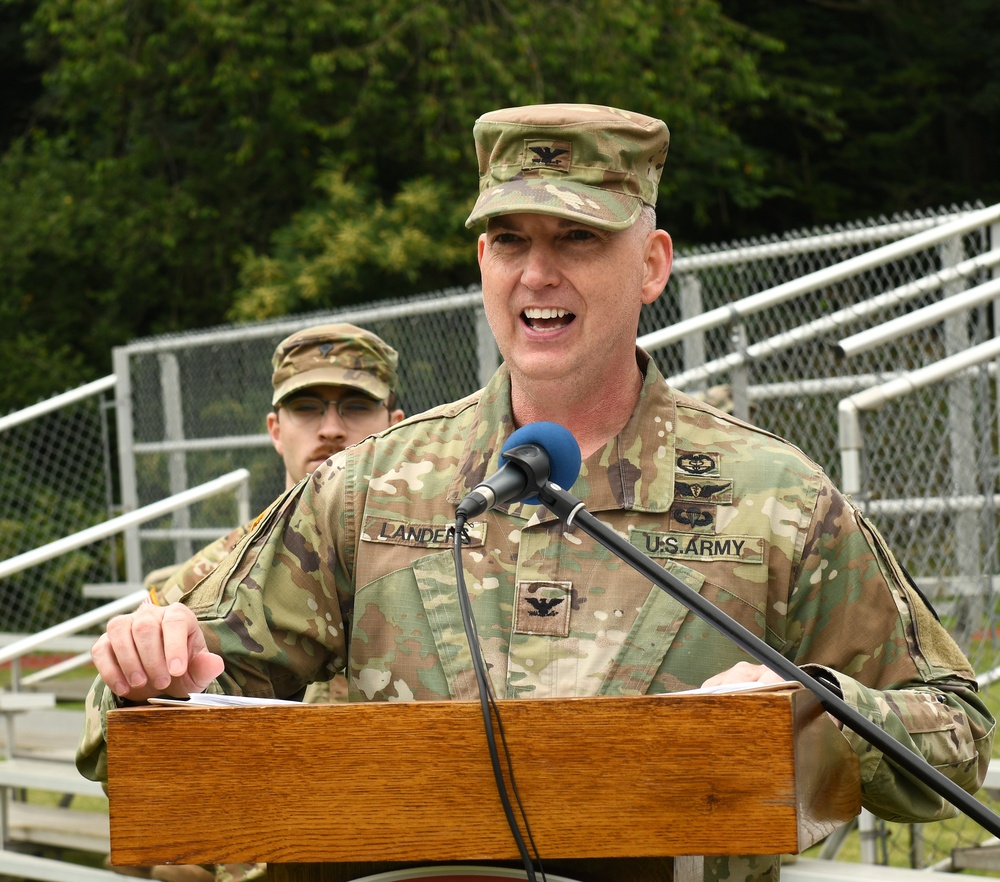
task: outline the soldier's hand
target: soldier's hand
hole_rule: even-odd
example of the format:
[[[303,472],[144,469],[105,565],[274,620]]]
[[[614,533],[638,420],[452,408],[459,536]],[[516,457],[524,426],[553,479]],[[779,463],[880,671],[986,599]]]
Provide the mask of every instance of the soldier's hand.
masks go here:
[[[177,603],[162,607],[146,603],[133,613],[114,617],[108,624],[106,632],[95,643],[91,653],[99,674],[114,693],[131,701],[143,701],[153,696],[166,695],[182,697],[203,691],[224,669],[223,659],[208,650],[202,631],[193,612],[184,605]]]
[[[764,666],[745,662],[740,662],[732,667],[706,680],[702,686],[707,687],[744,682],[756,682],[762,685],[767,685],[786,681],[784,677],[775,673]],[[831,714],[830,718],[838,728],[843,729],[843,722]]]

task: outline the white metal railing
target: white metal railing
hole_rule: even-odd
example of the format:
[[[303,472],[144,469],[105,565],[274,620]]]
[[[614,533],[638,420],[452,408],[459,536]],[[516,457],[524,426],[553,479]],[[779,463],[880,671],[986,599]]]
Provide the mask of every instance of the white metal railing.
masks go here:
[[[77,669],[90,663],[92,659],[90,651],[85,651],[61,662],[51,665],[30,675],[21,677],[19,681],[22,687],[33,686]],[[134,593],[140,598],[136,605],[146,596],[146,591]],[[107,617],[117,614],[120,610],[107,611]]]
[[[964,210],[951,213],[854,228],[838,229],[823,233],[802,235],[795,238],[782,238],[776,241],[740,245],[675,256],[673,267],[674,273],[693,273],[708,269],[794,256],[898,240],[937,226],[943,222],[966,217],[970,211]]]
[[[77,616],[39,632],[27,636],[0,649],[0,664],[16,660],[27,654],[43,647],[49,642],[58,638],[77,633],[93,625],[99,624],[118,613],[135,608],[148,595],[144,589],[108,603],[100,607]],[[89,654],[81,654],[78,658],[85,657]]]
[[[1000,219],[1000,204],[962,215],[958,219],[943,223],[921,232],[726,305],[702,313],[641,337],[638,344],[650,351],[682,341],[690,335],[725,326],[741,319],[844,280],[862,272],[873,269],[988,225]]]
[[[787,331],[672,376],[667,381],[674,387],[683,388],[799,345],[815,340],[848,324],[941,288],[945,285],[1000,264],[1000,248],[990,251],[873,297],[862,303],[852,305]],[[972,296],[968,292],[950,297],[937,307],[955,311],[966,309],[997,295],[994,290],[979,290],[995,283],[972,289],[978,293]],[[841,354],[847,357],[863,350],[857,343],[868,341],[871,330],[839,341],[838,348]],[[966,302],[971,297],[975,302]]]
[[[240,491],[238,497],[238,523],[249,521],[249,503],[245,493],[250,475],[247,469],[237,469],[218,478],[159,501],[118,516],[107,521],[0,562],[0,578],[6,577],[101,539],[107,538],[127,529],[226,491],[236,489]]]
[[[116,375],[110,375],[15,412],[0,418],[0,433],[44,415],[116,387]]]
[[[960,313],[988,303],[1000,297],[1000,277],[970,288],[941,300],[840,340],[837,345],[840,354],[847,357],[866,351],[902,336],[930,326]]]
[[[447,312],[464,307],[475,306],[482,302],[479,285],[472,285],[466,289],[446,295],[429,298],[415,297],[394,307],[391,312],[395,319],[435,312]],[[270,321],[257,327],[249,326],[242,329],[242,336],[246,339],[266,339],[293,333],[304,327],[301,317],[280,321]],[[177,336],[165,336],[133,342],[122,348],[131,356],[142,354],[177,351],[178,345]],[[184,335],[183,348],[206,347],[228,342],[232,333],[223,329]],[[348,322],[363,326],[374,320],[384,316],[384,306],[358,308],[336,313],[338,322]]]
[[[916,390],[954,377],[973,367],[1000,357],[1000,338],[994,338],[970,348],[841,400],[838,405],[839,447],[842,469],[842,491],[848,495],[861,493],[861,453],[863,446],[860,413],[867,411],[876,411],[889,402]]]
[[[32,550],[0,562],[0,578],[12,575],[58,556],[207,498],[233,490],[237,492],[239,524],[249,520],[248,484],[250,475],[248,469],[238,469],[213,480]],[[135,608],[145,597],[147,592],[142,589],[39,632],[25,637],[0,648],[0,664],[12,662],[12,688],[17,690],[21,684],[19,661],[21,657],[42,647],[51,641],[77,633],[120,612]],[[35,682],[87,663],[90,653],[80,653],[75,657],[32,675],[31,681]]]

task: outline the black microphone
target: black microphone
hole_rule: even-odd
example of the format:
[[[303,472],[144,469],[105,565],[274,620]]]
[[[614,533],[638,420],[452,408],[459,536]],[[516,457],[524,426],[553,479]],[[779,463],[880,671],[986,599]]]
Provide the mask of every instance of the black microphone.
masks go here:
[[[563,426],[549,422],[536,422],[524,426],[512,433],[501,449],[501,456],[506,462],[498,471],[474,488],[462,501],[456,509],[456,519],[469,520],[504,502],[524,501],[530,504],[539,504],[538,491],[550,481],[564,488],[571,487],[579,474],[581,459],[579,447],[573,435]]]

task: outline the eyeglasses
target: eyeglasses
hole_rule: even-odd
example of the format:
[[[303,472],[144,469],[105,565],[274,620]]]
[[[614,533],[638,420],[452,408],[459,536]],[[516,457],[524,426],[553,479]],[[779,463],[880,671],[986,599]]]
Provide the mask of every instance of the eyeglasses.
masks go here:
[[[285,409],[293,423],[302,426],[319,425],[325,418],[329,407],[334,407],[341,421],[347,426],[355,427],[368,425],[382,407],[387,407],[386,403],[362,396],[350,397],[342,399],[326,400],[311,396],[300,396],[285,402],[281,402],[279,406]]]

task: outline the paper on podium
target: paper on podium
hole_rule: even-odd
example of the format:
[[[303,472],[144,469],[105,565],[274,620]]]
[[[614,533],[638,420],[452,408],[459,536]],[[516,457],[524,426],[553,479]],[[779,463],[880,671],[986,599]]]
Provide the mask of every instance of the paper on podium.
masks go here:
[[[745,681],[740,682],[721,684],[708,687],[703,687],[671,693],[663,693],[663,697],[671,697],[679,695],[699,695],[720,694],[753,691],[781,691],[790,689],[803,688],[801,684],[795,681],[783,681],[763,684],[756,681]]]
[[[164,697],[156,697],[148,699],[151,704],[186,707],[239,707],[273,705],[294,705],[302,703],[295,701],[282,699],[209,693],[195,693],[185,699]]]
[[[274,705],[294,705],[302,703],[293,700],[212,693],[195,693],[186,698],[156,697],[148,699],[151,704],[185,707],[240,707]],[[747,681],[699,688],[671,693],[663,693],[664,697],[683,695],[702,695],[751,691],[778,691],[787,689],[800,688],[801,684],[791,681],[782,681],[777,683],[761,684],[755,681]]]

